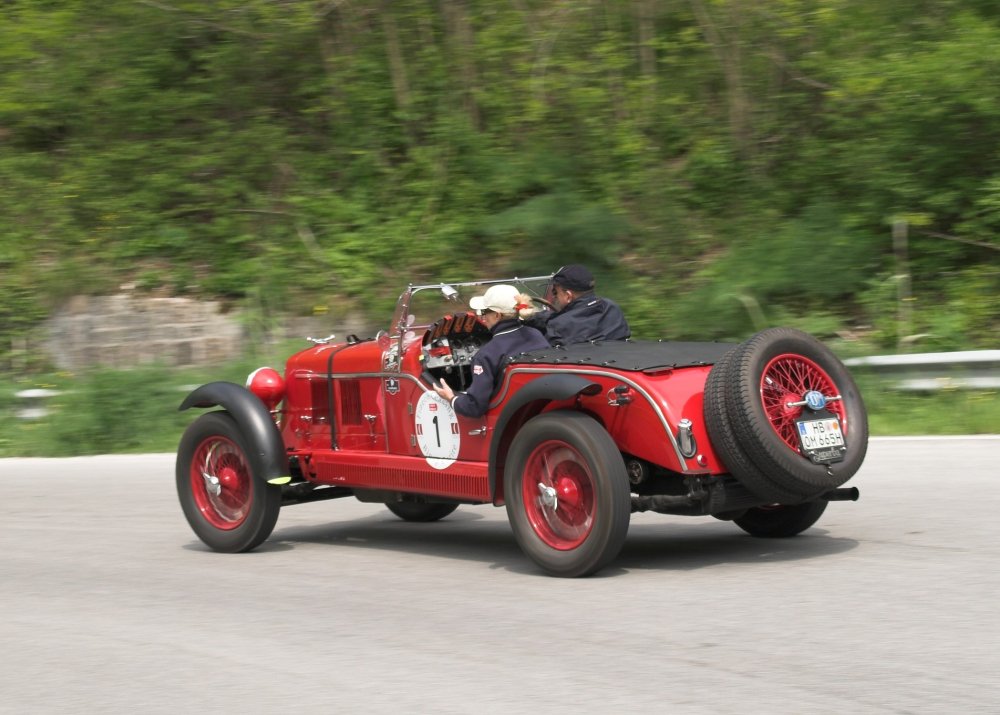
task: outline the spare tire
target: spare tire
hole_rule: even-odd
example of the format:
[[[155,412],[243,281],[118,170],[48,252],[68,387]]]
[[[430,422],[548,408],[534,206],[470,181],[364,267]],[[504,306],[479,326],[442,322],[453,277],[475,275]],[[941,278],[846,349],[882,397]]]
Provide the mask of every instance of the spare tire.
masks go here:
[[[740,447],[774,487],[798,495],[800,501],[812,499],[844,483],[857,472],[865,457],[868,440],[867,414],[860,392],[846,367],[827,347],[806,333],[788,328],[774,328],[759,332],[736,348],[727,369],[724,402],[730,426]],[[802,451],[798,433],[800,417],[829,415],[837,418],[846,448],[835,462],[814,464]],[[810,392],[824,395],[822,411],[811,412],[802,403]],[[747,480],[745,486],[754,491],[754,484]]]
[[[731,475],[753,493],[773,503],[792,504],[802,501],[802,497],[798,490],[791,490],[781,486],[755,464],[736,436],[730,422],[726,400],[727,387],[732,381],[731,373],[734,359],[740,351],[741,346],[735,346],[714,365],[708,376],[704,390],[704,415],[707,429],[715,452]]]

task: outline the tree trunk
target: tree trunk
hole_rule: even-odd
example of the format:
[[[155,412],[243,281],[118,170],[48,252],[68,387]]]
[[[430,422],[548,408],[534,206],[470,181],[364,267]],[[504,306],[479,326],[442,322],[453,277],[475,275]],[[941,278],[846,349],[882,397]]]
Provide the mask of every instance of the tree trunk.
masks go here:
[[[466,0],[442,0],[441,5],[446,24],[453,61],[458,64],[462,87],[463,104],[472,125],[477,131],[481,129],[481,117],[476,97],[478,86],[478,75],[475,59],[475,40]]]
[[[386,48],[394,94],[397,109],[403,117],[403,121],[408,135],[413,139],[413,135],[409,113],[411,105],[411,97],[406,64],[395,16],[391,13],[391,4],[387,1],[382,7],[380,14],[386,44]]]
[[[722,67],[727,93],[727,106],[731,135],[738,154],[746,160],[753,155],[752,130],[750,123],[750,101],[745,88],[742,67],[742,53],[740,45],[740,27],[742,23],[742,0],[731,0],[728,4],[733,35],[729,38],[724,38],[702,0],[688,0],[700,26],[714,54]]]
[[[641,74],[645,77],[655,77],[656,71],[656,56],[653,41],[655,34],[655,29],[653,19],[653,0],[634,0],[634,10],[638,33],[638,44]]]

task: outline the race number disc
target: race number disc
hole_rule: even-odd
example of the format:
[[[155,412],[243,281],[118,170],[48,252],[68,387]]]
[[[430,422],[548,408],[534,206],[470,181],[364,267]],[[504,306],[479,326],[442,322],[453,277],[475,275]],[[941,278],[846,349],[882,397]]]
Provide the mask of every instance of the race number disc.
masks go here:
[[[424,392],[418,401],[415,411],[415,427],[417,444],[429,465],[438,470],[448,468],[457,458],[460,445],[459,427],[456,413],[448,402],[433,392]]]

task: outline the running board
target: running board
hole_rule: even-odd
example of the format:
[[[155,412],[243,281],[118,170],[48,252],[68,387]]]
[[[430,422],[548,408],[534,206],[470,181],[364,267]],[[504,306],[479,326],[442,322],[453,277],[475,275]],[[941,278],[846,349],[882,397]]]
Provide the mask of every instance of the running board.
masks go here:
[[[341,487],[320,485],[307,482],[297,482],[282,487],[282,495],[281,506],[285,506],[353,496],[353,490]]]

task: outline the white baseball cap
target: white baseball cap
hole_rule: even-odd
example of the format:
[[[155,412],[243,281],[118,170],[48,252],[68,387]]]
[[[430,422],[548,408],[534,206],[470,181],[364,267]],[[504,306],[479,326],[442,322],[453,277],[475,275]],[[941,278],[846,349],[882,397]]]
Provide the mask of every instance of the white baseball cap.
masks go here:
[[[513,286],[505,284],[498,284],[490,287],[484,295],[471,298],[469,304],[472,309],[477,311],[488,310],[500,313],[514,313],[518,304],[518,290]]]

